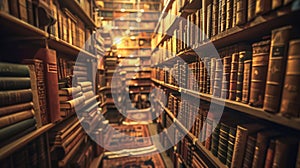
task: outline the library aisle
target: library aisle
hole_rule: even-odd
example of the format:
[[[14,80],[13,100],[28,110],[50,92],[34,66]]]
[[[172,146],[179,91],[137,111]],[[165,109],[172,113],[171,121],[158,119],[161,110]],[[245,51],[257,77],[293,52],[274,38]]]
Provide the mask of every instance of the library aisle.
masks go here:
[[[300,0],[0,0],[0,156],[0,168],[167,168],[300,168],[300,23]]]

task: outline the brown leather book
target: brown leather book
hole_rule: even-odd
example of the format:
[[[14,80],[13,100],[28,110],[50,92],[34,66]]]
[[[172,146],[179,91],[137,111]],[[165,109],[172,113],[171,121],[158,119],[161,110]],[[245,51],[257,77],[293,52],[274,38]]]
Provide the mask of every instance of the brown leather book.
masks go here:
[[[223,68],[222,59],[216,59],[216,64],[214,85],[213,96],[218,97],[222,96],[221,95],[222,83]]]
[[[233,2],[235,1],[231,0],[226,0],[226,29],[228,29],[232,28],[233,24]]]
[[[220,7],[221,11],[220,24],[220,32],[222,32],[226,30],[226,8],[227,10],[226,5],[227,0],[221,0],[221,9]]]
[[[245,23],[246,23],[247,19],[247,0],[237,0],[237,2],[236,7],[237,5],[236,12],[236,25],[241,25]]]
[[[218,14],[219,8],[218,10],[219,6],[219,0],[213,0],[212,5],[212,36],[214,36],[218,34],[218,18],[219,20]]]
[[[239,53],[238,69],[237,76],[237,80],[236,97],[236,101],[240,102],[242,99],[243,88],[244,72],[244,61],[251,59],[251,52],[247,51],[242,51],[240,52]]]
[[[242,102],[248,104],[249,100],[249,95],[251,83],[251,75],[252,67],[251,69],[252,65],[252,59],[250,60],[245,60],[244,63],[244,74],[243,81],[242,98]]]
[[[0,120],[0,128],[2,128],[13,124],[19,122],[33,117],[34,113],[34,111],[32,110],[27,110],[25,111],[24,111],[13,114],[1,117]]]
[[[12,105],[22,103],[31,102],[32,100],[32,94],[31,89],[24,89],[22,90],[16,90],[4,91],[0,91],[0,107]]]
[[[264,168],[272,168],[274,158],[275,148],[275,140],[273,139],[271,139],[269,145],[266,156],[265,164]]]
[[[300,88],[299,90],[300,82],[300,71],[299,67],[300,63],[300,54],[299,50],[300,46],[300,40],[298,39],[299,40],[294,40],[290,41],[289,46],[287,65],[285,79],[283,86],[282,100],[281,101],[280,113],[285,116],[290,117],[300,117],[300,113],[298,107],[300,107],[299,97],[300,93]]]
[[[249,103],[251,106],[258,107],[262,107],[264,99],[266,82],[268,65],[269,57],[270,44],[270,40],[266,40],[256,43],[255,43],[251,46],[253,47],[252,64],[251,82],[250,93]]]
[[[243,166],[241,167],[246,168],[251,168],[252,166],[253,158],[255,150],[257,136],[256,138],[256,132],[253,134],[248,136],[247,141],[245,148],[245,152],[243,160]]]
[[[57,51],[46,48],[40,48],[37,52],[35,56],[36,59],[40,59],[43,60],[44,66],[45,77],[46,83],[47,105],[49,117],[51,122],[55,122],[59,120],[60,120],[60,107],[59,103],[58,86],[57,61],[56,63],[56,52]]]
[[[248,6],[247,20],[248,22],[253,20],[255,16],[256,4],[256,0],[248,0],[247,6]]]
[[[269,112],[276,113],[279,111],[280,104],[282,91],[282,87],[284,79],[284,74],[285,74],[287,58],[288,46],[288,41],[290,37],[290,32],[292,28],[292,26],[286,26],[281,28],[273,30],[272,33],[272,37],[270,53],[270,57],[268,71],[265,93],[264,105],[263,106],[264,110]]]
[[[0,109],[0,116],[3,116],[13,114],[17,112],[22,111],[29,110],[33,108],[33,103],[31,102],[27,102],[29,103],[25,103],[8,106],[2,107]]]
[[[272,3],[272,10],[276,9],[283,5],[283,0],[273,0]]]
[[[217,59],[213,58],[211,60],[211,65],[210,69],[211,67],[210,74],[210,92],[208,93],[213,94],[214,85],[215,79],[216,64],[216,60]]]
[[[18,0],[11,0],[7,1],[9,2],[9,8],[10,14],[11,14],[16,17],[18,18],[19,16],[18,4]]]
[[[256,3],[255,14],[258,15],[263,14],[271,10],[271,1],[269,0],[257,0]]]
[[[223,67],[223,72],[222,85],[221,98],[226,99],[228,99],[229,95],[229,91],[230,79],[231,63],[232,58],[231,56],[227,56],[223,58],[224,62]]]
[[[296,163],[298,148],[299,139],[298,138],[288,137],[281,137],[276,140],[275,154],[274,157],[273,165],[272,167],[280,168],[283,167],[295,167]]]
[[[236,100],[237,83],[238,74],[239,60],[239,53],[235,53],[233,54],[232,55],[231,69],[230,76],[230,80],[229,95],[229,99],[232,100]]]

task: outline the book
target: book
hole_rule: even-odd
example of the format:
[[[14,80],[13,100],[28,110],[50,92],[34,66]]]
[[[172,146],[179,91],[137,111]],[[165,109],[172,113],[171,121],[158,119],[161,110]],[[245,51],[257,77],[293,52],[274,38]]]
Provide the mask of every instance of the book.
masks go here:
[[[12,125],[10,125],[4,128],[0,129],[0,138],[1,142],[19,133],[20,133],[28,128],[29,128],[35,125],[36,124],[35,119],[31,118],[32,119],[28,119],[17,123]]]
[[[276,113],[278,112],[280,107],[281,97],[285,71],[286,69],[287,56],[288,48],[288,43],[292,26],[286,26],[281,28],[273,30],[272,33],[269,64],[268,69],[267,80],[265,92],[265,96],[263,108],[264,110],[269,112]]]
[[[48,111],[50,111],[49,116],[51,122],[55,122],[59,120],[60,120],[60,108],[59,104],[58,85],[58,78],[57,69],[56,56],[56,52],[57,51],[46,48],[40,48],[37,52],[34,57],[37,59],[43,60],[44,65],[45,81],[46,81],[47,107]]]
[[[273,139],[271,139],[268,147],[266,156],[265,163],[264,167],[267,168],[271,168],[274,160],[275,146],[275,140]]]
[[[68,101],[62,102],[60,102],[60,108],[63,109],[70,109],[74,108],[79,107],[84,104],[85,98],[86,97],[82,96]]]
[[[255,16],[256,4],[256,0],[246,0],[248,1],[247,5],[248,9],[247,12],[248,10],[247,15],[247,20],[248,22],[253,20]]]
[[[59,95],[59,98],[60,102],[65,101],[71,100],[79,97],[83,95],[83,94],[81,91],[73,95],[72,94],[70,95]]]
[[[276,139],[275,151],[273,164],[272,167],[295,167],[297,156],[299,139],[298,138],[290,137],[283,137]]]
[[[271,10],[271,3],[272,5],[271,1],[267,0],[258,0],[256,1],[255,14],[258,15],[266,13]]]
[[[237,84],[238,73],[239,61],[239,53],[234,53],[233,55],[232,53],[231,69],[230,73],[230,77],[229,94],[229,99],[232,100],[236,100]]]
[[[299,107],[299,103],[298,98],[300,94],[298,89],[300,82],[299,84],[300,79],[299,72],[300,71],[298,67],[300,59],[299,54],[300,39],[296,40],[291,40],[289,44],[288,58],[286,67],[285,80],[284,79],[282,98],[281,102],[280,113],[285,116],[290,117],[300,117],[300,114],[298,109],[297,111],[297,107]]]
[[[236,7],[237,5],[236,12],[236,25],[241,25],[245,23],[246,23],[247,19],[247,1],[250,1],[248,0],[237,0],[237,2]]]
[[[16,113],[17,112],[29,110],[33,108],[33,104],[32,102],[29,102],[25,103],[18,104],[2,107],[0,107],[0,117]]]
[[[0,107],[12,105],[23,103],[30,102],[32,101],[32,90],[30,89],[23,89],[21,90],[14,90],[4,91],[0,91]]]
[[[223,67],[223,72],[222,85],[221,98],[226,99],[228,99],[229,95],[229,92],[230,78],[231,65],[232,57],[230,56],[225,56],[223,59],[224,64]]]
[[[253,160],[255,149],[257,136],[255,132],[254,134],[249,135],[247,139],[246,147],[245,148],[245,152],[243,160],[243,164],[242,167],[247,168],[251,168],[252,166]]]
[[[244,63],[243,85],[242,96],[242,102],[248,104],[249,100],[250,90],[251,82],[252,64],[252,56],[250,60],[245,60]]]
[[[245,68],[244,67],[244,61],[251,59],[251,52],[245,51],[241,51],[240,53],[239,51],[239,56],[237,76],[237,80],[236,95],[236,101],[240,102],[241,100],[242,102],[243,92],[243,88],[244,72]]]
[[[236,139],[233,152],[231,168],[238,168],[242,167],[242,163],[245,152],[245,149],[248,136],[249,135],[259,131],[263,129],[263,126],[259,124],[255,124],[251,123],[249,124],[245,124],[239,125],[237,126]]]
[[[213,94],[215,80],[215,76],[216,64],[216,60],[217,59],[213,58],[211,60],[211,65],[210,69],[211,67],[210,72],[210,89],[209,93],[212,94]]]
[[[233,24],[233,19],[234,21],[233,16],[233,4],[234,0],[226,0],[226,29],[228,29],[232,28]]]
[[[77,94],[81,92],[81,87],[79,86],[75,87],[67,88],[63,88],[58,91],[59,95],[70,96],[76,95]]]
[[[222,59],[216,59],[215,75],[214,81],[214,85],[213,96],[218,97],[222,96],[221,95],[222,82],[223,68]]]
[[[33,118],[34,114],[34,111],[32,109],[30,110],[18,112],[14,114],[4,116],[0,117],[0,128],[6,127],[7,126],[12,125],[18,122],[31,118]]]
[[[261,107],[263,106],[265,91],[266,82],[269,57],[270,45],[270,40],[265,40],[252,44],[253,49],[252,60],[252,65],[251,82],[250,91],[249,104],[252,106],[257,107]]]
[[[29,69],[28,66],[19,64],[15,64],[9,63],[0,62],[0,76],[3,77],[30,77],[29,73]]]
[[[14,77],[0,77],[0,90],[12,90],[27,89],[31,87],[30,82],[30,78],[26,78],[22,77],[18,78]]]

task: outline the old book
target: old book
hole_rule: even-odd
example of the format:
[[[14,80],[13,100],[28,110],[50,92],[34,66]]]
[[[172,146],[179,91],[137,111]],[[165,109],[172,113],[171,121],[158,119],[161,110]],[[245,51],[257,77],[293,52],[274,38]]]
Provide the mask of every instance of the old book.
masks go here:
[[[271,1],[267,0],[258,0],[256,1],[255,14],[258,15],[263,14],[271,10]]]
[[[0,3],[0,10],[5,12],[8,13],[9,13],[9,4],[8,0],[2,0]]]
[[[83,104],[84,104],[85,98],[84,96],[80,96],[82,97],[75,98],[75,99],[64,102],[60,102],[60,108],[63,109],[69,109],[78,107]]]
[[[270,143],[270,139],[280,135],[280,133],[273,130],[268,130],[264,131],[258,132],[257,137],[255,151],[253,159],[252,167],[263,167],[265,164],[265,160],[269,143]]]
[[[230,77],[229,94],[229,99],[232,100],[236,100],[237,84],[238,73],[239,61],[239,53],[234,53],[233,55],[232,53],[231,69],[230,73]]]
[[[81,92],[81,87],[79,86],[75,87],[69,88],[63,88],[58,91],[59,95],[61,95],[72,96],[77,94]]]
[[[251,59],[251,52],[246,51],[243,51],[239,52],[239,54],[238,68],[237,75],[237,79],[236,96],[236,101],[240,102],[242,99],[243,88],[244,72],[244,61],[247,60]]]
[[[219,6],[219,0],[213,0],[212,5],[212,36],[214,36],[218,34],[218,25],[219,13],[218,15],[219,9],[218,10]]]
[[[295,167],[297,156],[299,139],[298,138],[288,137],[281,137],[283,138],[278,138],[276,141],[275,152],[273,164],[272,168],[273,167]]]
[[[212,3],[210,3],[209,5],[208,3],[206,14],[206,33],[207,39],[210,39],[211,38],[212,30]]]
[[[15,64],[0,62],[0,76],[3,77],[30,77],[29,73],[29,69],[28,66],[19,64]]]
[[[234,0],[226,0],[226,29],[228,29],[232,28],[233,22],[233,4]]]
[[[249,0],[237,0],[236,17],[236,25],[241,25],[245,23],[246,23],[247,19],[247,1]]]
[[[31,75],[31,76],[35,76],[35,81],[34,79],[30,79],[32,80],[32,88],[36,88],[37,95],[35,94],[33,95],[35,102],[37,98],[35,97],[38,97],[38,103],[35,103],[35,109],[37,109],[36,112],[40,112],[37,114],[40,116],[41,120],[41,124],[44,125],[50,122],[47,108],[46,91],[45,79],[44,72],[44,66],[42,61],[37,59],[25,59],[21,62],[24,64],[28,64],[28,65],[30,69],[30,73],[33,74],[35,71],[35,75]],[[39,120],[36,121],[39,123]]]
[[[243,160],[243,164],[242,167],[247,168],[251,168],[252,166],[254,153],[255,151],[256,141],[257,137],[255,132],[254,134],[249,135],[247,139],[247,142],[245,148],[245,152]]]
[[[300,77],[299,73],[300,71],[299,67],[300,57],[299,48],[300,44],[300,40],[298,39],[299,40],[294,40],[290,41],[289,46],[288,57],[285,76],[285,80],[283,86],[282,100],[281,101],[280,113],[285,116],[290,117],[300,117],[300,114],[298,109],[299,105],[299,101],[298,100],[300,93],[298,87],[299,89],[300,83]]]
[[[47,107],[49,111],[50,111],[49,116],[51,122],[55,122],[59,120],[60,118],[60,108],[59,104],[58,85],[57,65],[56,60],[56,52],[57,51],[46,48],[40,48],[36,54],[34,58],[43,60],[44,66],[44,70],[46,83]]]
[[[213,131],[212,134],[211,145],[211,149],[210,149],[213,155],[217,157],[218,155],[219,138],[220,130],[220,125],[219,122]]]
[[[221,12],[220,23],[219,27],[220,25],[220,32],[222,32],[226,30],[226,20],[227,16],[226,18],[227,11],[226,8],[227,10],[226,3],[227,5],[227,0],[221,0]]]
[[[24,89],[22,90],[16,90],[4,91],[0,91],[0,107],[12,105],[22,103],[31,102],[32,100],[32,93],[31,89]]]
[[[226,162],[226,166],[231,167],[232,158],[234,147],[236,136],[236,127],[232,126],[230,126],[229,134],[228,139],[227,157]]]
[[[226,164],[227,157],[228,143],[229,132],[230,128],[228,124],[227,126],[227,123],[222,122],[220,125],[219,144],[218,142],[219,146],[218,147],[218,157],[220,161],[224,164]]]
[[[265,95],[264,104],[263,106],[264,110],[269,112],[276,113],[279,111],[281,99],[283,80],[284,82],[284,76],[286,68],[288,44],[288,42],[290,35],[290,31],[292,28],[292,26],[287,26],[282,28],[276,29],[272,31],[272,37],[270,53],[269,65],[268,70],[266,87],[265,91]]]
[[[251,106],[258,107],[262,107],[263,105],[264,100],[265,90],[266,82],[268,65],[269,57],[270,44],[270,40],[266,40],[259,42],[252,45],[253,49],[252,62],[252,68],[251,79],[250,94],[249,103]]]
[[[237,126],[236,139],[235,146],[234,144],[234,149],[233,153],[232,160],[231,168],[241,168],[243,163],[242,163],[245,152],[246,143],[247,141],[248,135],[252,134],[263,129],[263,126],[258,124],[243,124]]]
[[[250,90],[251,82],[252,64],[252,56],[250,60],[245,60],[244,63],[243,85],[242,96],[242,102],[248,104],[249,100]]]
[[[81,91],[75,94],[67,95],[59,95],[59,98],[60,102],[65,101],[71,100],[79,97],[83,95],[83,94]]]
[[[6,127],[1,129],[0,132],[0,138],[1,142],[19,133],[20,133],[28,128],[29,128],[35,125],[36,124],[35,119],[31,118],[32,119],[28,119]]]
[[[27,7],[26,0],[18,0],[19,16],[20,19],[26,22],[28,22],[28,18]]]
[[[4,116],[0,117],[0,128],[2,128],[16,123],[33,117],[34,113],[34,111],[32,110],[26,110],[28,111],[24,111],[18,112],[14,114]]]
[[[273,163],[274,159],[275,147],[275,140],[273,139],[271,139],[268,147],[266,156],[264,168],[272,168]]]
[[[211,67],[211,59],[209,57],[205,57],[204,59],[205,69],[205,81],[206,85],[205,86],[204,93],[208,93],[209,95],[210,91],[211,83],[210,83]]]
[[[18,4],[18,0],[9,0],[9,10],[10,14],[18,18],[19,16]]]
[[[210,73],[210,89],[209,93],[212,94],[213,94],[214,84],[215,80],[215,76],[216,64],[216,59],[215,58],[211,58],[211,62]]]
[[[256,0],[246,0],[248,1],[247,5],[248,11],[247,16],[247,20],[248,22],[253,20],[255,16],[256,4]]]
[[[34,11],[33,7],[33,3],[32,0],[26,0],[27,13],[28,21],[29,24],[34,25],[35,21],[34,23],[34,14],[33,9]]]
[[[283,0],[273,0],[271,4],[272,4],[272,10],[276,9],[283,5]]]
[[[18,78],[14,77],[0,77],[0,90],[12,90],[25,89],[29,89],[31,87],[30,82],[30,78],[22,77]]]
[[[7,115],[13,114],[17,112],[29,110],[33,108],[33,103],[31,102],[27,102],[29,103],[25,103],[13,105],[2,107],[0,107],[0,115],[1,117]]]
[[[231,56],[227,56],[223,58],[224,62],[223,67],[223,72],[222,85],[221,98],[226,99],[228,99],[229,95],[230,78],[231,64],[232,58]]]
[[[214,84],[213,96],[218,97],[222,96],[221,95],[222,84],[223,72],[223,68],[222,59],[216,59],[215,73]]]

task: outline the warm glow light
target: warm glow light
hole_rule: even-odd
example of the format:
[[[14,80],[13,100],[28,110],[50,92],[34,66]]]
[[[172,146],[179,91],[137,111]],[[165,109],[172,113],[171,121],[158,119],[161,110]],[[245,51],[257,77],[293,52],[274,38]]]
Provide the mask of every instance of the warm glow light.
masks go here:
[[[136,22],[141,22],[141,18],[136,18]]]
[[[115,37],[113,41],[114,44],[120,44],[122,40],[122,38],[120,37]]]
[[[122,55],[120,54],[118,54],[119,59]]]
[[[121,11],[121,12],[125,12],[126,10],[122,8]]]
[[[144,11],[144,9],[141,9],[142,14]]]

